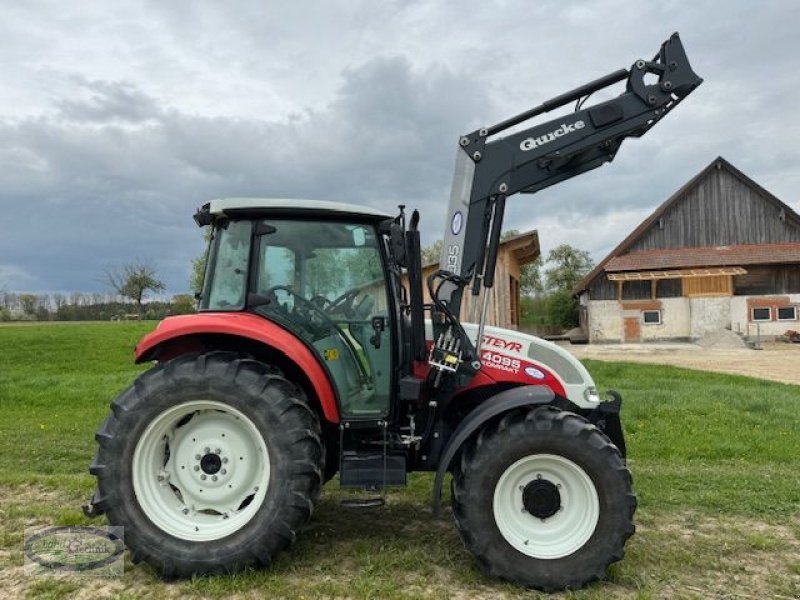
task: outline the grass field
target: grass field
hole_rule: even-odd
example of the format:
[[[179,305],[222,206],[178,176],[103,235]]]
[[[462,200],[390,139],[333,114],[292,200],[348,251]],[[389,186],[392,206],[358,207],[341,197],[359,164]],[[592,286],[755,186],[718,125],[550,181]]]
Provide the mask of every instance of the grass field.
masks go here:
[[[26,578],[22,570],[22,536],[25,526],[89,524],[78,508],[94,488],[87,469],[95,449],[93,434],[114,395],[128,385],[142,368],[132,365],[132,346],[154,323],[0,326],[0,597],[63,598],[259,597],[276,598],[535,598],[541,595],[481,577],[459,540],[450,517],[434,520],[429,509],[430,476],[414,475],[408,488],[390,493],[386,508],[357,512],[338,507],[343,493],[330,484],[310,525],[298,541],[270,570],[168,584],[161,582],[147,566],[127,564],[125,576],[117,579],[45,577]],[[800,387],[661,366],[589,362],[600,388],[615,387],[625,398],[623,418],[638,501],[637,534],[629,541],[625,560],[612,567],[609,580],[563,596],[573,598],[800,598]]]

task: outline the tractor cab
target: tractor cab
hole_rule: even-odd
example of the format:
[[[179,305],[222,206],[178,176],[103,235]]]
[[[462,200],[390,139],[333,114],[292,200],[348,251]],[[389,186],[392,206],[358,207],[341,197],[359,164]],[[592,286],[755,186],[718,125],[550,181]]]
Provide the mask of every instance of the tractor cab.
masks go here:
[[[327,370],[336,390],[342,416],[346,418],[379,418],[388,415],[392,385],[393,326],[390,314],[393,304],[378,225],[390,216],[361,207],[327,202],[288,200],[229,199],[211,202],[201,215],[213,228],[200,304],[200,311],[248,311],[262,316],[279,325],[312,349]]]

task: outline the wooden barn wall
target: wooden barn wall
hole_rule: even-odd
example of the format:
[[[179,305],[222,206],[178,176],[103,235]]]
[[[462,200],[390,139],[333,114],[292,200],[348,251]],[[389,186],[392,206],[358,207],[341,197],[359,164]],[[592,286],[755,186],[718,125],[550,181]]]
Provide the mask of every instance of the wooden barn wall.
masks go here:
[[[627,252],[671,248],[792,242],[800,242],[800,227],[779,218],[779,208],[724,168],[714,170],[681,198],[658,221],[634,243]]]
[[[591,300],[613,300],[617,299],[617,288],[615,282],[609,281],[605,273],[601,273],[593,280],[589,288],[589,296]]]
[[[800,265],[778,265],[780,266],[756,267],[747,267],[747,274],[734,277],[734,295],[757,295],[780,294],[793,294],[800,293]]]
[[[589,289],[591,300],[617,300],[617,282],[609,281],[605,273],[595,278]],[[631,281],[624,284],[623,295],[623,300],[649,299],[651,295],[651,281]],[[682,294],[680,279],[666,279],[657,281],[656,298],[680,297]]]
[[[495,273],[495,282],[487,308],[487,325],[516,329],[517,325],[512,322],[512,301],[511,294],[518,291],[518,286],[515,291],[511,289],[511,282],[512,278],[518,282],[520,267],[512,252],[501,248],[498,257]],[[465,288],[462,298],[461,318],[464,322],[471,322],[473,314],[473,297],[471,293],[471,284]],[[430,296],[427,285],[427,277],[439,268],[437,264],[423,268],[423,300],[426,304],[431,302]],[[408,289],[407,276],[403,275],[403,285]],[[479,303],[483,297],[479,296]],[[515,298],[517,305],[519,300]]]

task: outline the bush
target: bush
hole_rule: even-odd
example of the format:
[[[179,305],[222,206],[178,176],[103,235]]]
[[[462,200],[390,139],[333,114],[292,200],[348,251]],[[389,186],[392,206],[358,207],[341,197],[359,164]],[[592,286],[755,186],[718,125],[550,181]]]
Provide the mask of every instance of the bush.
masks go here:
[[[566,329],[572,328],[578,326],[579,322],[578,303],[577,299],[569,291],[563,290],[554,292],[547,298],[547,311],[550,322]]]
[[[547,297],[536,297],[522,296],[520,299],[520,325],[524,327],[532,327],[538,325],[546,325],[550,324],[550,317],[548,313],[547,301]]]
[[[197,311],[196,307],[197,303],[191,295],[185,294],[174,295],[172,299],[172,308],[173,314],[179,314],[177,315],[194,313]]]

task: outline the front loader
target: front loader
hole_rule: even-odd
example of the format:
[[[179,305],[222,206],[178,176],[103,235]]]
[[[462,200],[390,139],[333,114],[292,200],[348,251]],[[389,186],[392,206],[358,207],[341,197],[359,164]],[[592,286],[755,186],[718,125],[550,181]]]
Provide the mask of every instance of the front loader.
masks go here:
[[[337,474],[341,487],[376,489],[405,484],[408,471],[433,472],[432,510],[439,514],[445,474],[452,474],[452,509],[461,538],[486,574],[544,590],[577,588],[604,575],[609,564],[622,558],[626,540],[632,535],[635,505],[620,418],[621,397],[613,391],[603,400],[583,365],[562,348],[536,337],[484,325],[486,300],[492,288],[506,198],[519,192],[532,193],[612,160],[624,138],[642,136],[703,81],[690,68],[678,35],[674,33],[651,62],[642,60],[492,127],[481,128],[460,138],[440,268],[423,282],[420,254],[419,213],[391,215],[361,206],[318,201],[233,198],[212,201],[199,209],[194,219],[212,232],[198,314],[165,319],[135,347],[135,361],[155,363],[111,404],[112,412],[95,434],[100,447],[90,469],[98,486],[85,511],[123,527],[133,562],[146,561],[166,578],[236,572],[251,566],[265,566],[293,540],[313,512],[323,484]],[[500,138],[497,134],[573,101],[576,111]],[[583,108],[588,95],[626,79],[621,96]],[[474,296],[473,323],[460,321],[463,294]]]

